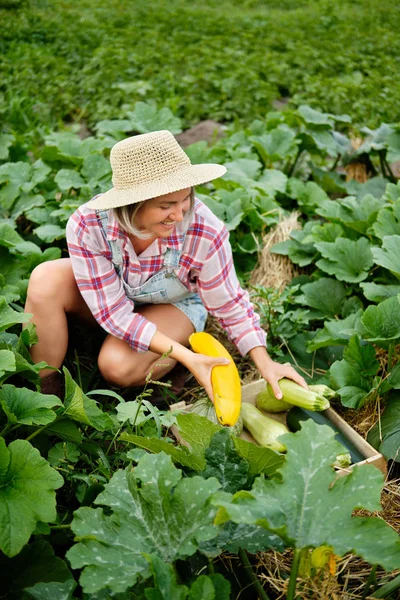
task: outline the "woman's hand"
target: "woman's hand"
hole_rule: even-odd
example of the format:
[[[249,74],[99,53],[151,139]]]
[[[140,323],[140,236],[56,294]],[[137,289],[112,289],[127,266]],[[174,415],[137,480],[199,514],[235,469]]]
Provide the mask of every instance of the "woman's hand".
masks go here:
[[[191,360],[184,365],[192,372],[192,373],[200,385],[204,387],[210,399],[214,402],[211,380],[211,373],[214,366],[225,366],[231,363],[227,358],[220,358],[210,357],[202,354],[192,353]]]
[[[257,367],[262,377],[269,383],[276,398],[281,400],[282,394],[278,381],[283,378],[288,378],[306,389],[308,388],[307,384],[303,377],[288,363],[281,364],[272,360],[267,353],[265,347],[257,347],[252,349],[249,353]]]

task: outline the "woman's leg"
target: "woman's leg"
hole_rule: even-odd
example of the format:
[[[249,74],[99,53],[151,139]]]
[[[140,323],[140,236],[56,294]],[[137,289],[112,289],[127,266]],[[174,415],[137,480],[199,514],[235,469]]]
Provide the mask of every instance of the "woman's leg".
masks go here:
[[[62,364],[68,347],[68,332],[67,313],[76,315],[88,323],[96,325],[96,321],[83,299],[77,287],[72,268],[70,259],[66,258],[42,263],[35,268],[30,277],[25,308],[25,312],[33,314],[31,321],[36,325],[39,342],[30,349],[32,358],[35,362],[46,361],[49,365],[59,368]],[[45,377],[55,372],[44,368],[40,373],[41,377]]]
[[[139,353],[131,349],[127,343],[119,339],[109,335],[104,342],[99,355],[98,362],[100,371],[105,379],[109,382],[120,387],[127,387],[143,385],[148,372],[153,371],[152,379],[158,380],[171,371],[177,361],[171,358],[160,359],[160,355],[150,351],[143,353]],[[141,307],[138,311],[150,321],[154,323],[161,332],[183,345],[188,346],[188,338],[194,331],[193,325],[187,316],[179,309],[171,304],[154,304]]]

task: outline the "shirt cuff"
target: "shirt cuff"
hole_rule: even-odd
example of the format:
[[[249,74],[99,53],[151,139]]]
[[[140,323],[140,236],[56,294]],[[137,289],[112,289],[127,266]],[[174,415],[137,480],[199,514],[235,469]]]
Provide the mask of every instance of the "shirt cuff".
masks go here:
[[[257,331],[252,331],[248,333],[241,337],[239,341],[236,341],[236,345],[238,349],[242,356],[244,356],[251,350],[256,347],[262,346],[266,348],[266,340],[267,334],[261,329]]]
[[[135,319],[134,326],[131,331],[128,332],[129,338],[129,343],[132,349],[138,352],[143,353],[149,351],[149,346],[154,335],[157,330],[156,324],[150,322],[144,317],[136,313],[136,317]]]

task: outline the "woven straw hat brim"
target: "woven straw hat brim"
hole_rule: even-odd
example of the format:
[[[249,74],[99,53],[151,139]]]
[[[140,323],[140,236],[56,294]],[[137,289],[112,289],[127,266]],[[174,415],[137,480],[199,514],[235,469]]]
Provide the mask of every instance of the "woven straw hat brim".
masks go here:
[[[157,180],[135,185],[130,188],[119,188],[115,187],[104,193],[95,199],[88,202],[86,206],[96,209],[106,209],[115,208],[139,202],[205,183],[220,177],[226,173],[226,169],[223,165],[215,164],[200,164],[196,165],[189,165],[186,167]]]

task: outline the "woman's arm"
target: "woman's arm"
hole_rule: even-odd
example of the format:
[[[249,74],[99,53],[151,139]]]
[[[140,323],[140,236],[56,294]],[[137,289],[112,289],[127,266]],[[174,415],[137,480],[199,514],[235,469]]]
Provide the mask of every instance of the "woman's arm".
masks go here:
[[[250,350],[249,354],[259,371],[261,375],[271,386],[274,394],[277,399],[282,399],[282,393],[278,383],[280,379],[285,378],[291,379],[296,383],[305,388],[308,387],[306,382],[302,376],[289,364],[283,364],[273,361],[267,352],[265,347],[259,346]]]

